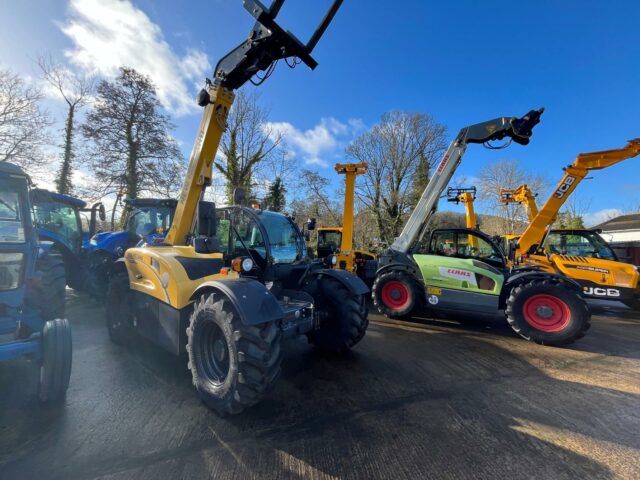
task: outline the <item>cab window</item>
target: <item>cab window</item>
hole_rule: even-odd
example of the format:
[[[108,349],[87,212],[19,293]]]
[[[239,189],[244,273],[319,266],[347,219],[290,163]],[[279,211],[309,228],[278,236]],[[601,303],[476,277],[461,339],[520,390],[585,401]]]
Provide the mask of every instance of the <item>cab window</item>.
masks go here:
[[[75,210],[71,207],[57,203],[47,202],[34,205],[35,222],[37,226],[51,231],[61,236],[73,245],[81,239],[81,234],[78,221]]]
[[[459,231],[437,231],[432,235],[428,251],[432,254],[451,257],[469,259],[475,259],[499,268],[504,267],[504,259],[502,253],[492,244],[483,238],[471,232]]]
[[[258,224],[251,216],[242,211],[233,216],[233,228],[231,234],[231,244],[234,251],[234,255],[239,256],[255,256],[256,253],[264,260],[266,260],[266,248],[264,240]]]

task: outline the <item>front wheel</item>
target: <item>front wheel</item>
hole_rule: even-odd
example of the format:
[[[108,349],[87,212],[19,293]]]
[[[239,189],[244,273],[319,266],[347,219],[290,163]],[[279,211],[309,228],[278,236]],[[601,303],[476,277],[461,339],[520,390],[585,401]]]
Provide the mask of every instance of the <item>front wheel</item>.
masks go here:
[[[514,331],[524,338],[533,342],[545,345],[565,345],[583,337],[590,326],[591,315],[586,303],[579,293],[561,282],[546,280],[532,280],[532,281],[518,285],[511,290],[506,307],[507,320]]]
[[[267,391],[271,389],[279,377],[282,357],[281,350],[281,335],[278,326],[274,322],[248,326],[244,324],[228,299],[221,294],[211,293],[203,296],[194,304],[194,308],[187,331],[187,350],[193,383],[201,399],[211,408],[223,415],[240,413],[244,409],[258,403]]]
[[[398,319],[407,317],[412,313],[419,302],[416,283],[409,275],[404,272],[396,270],[392,270],[381,274],[375,280],[372,290],[372,294],[373,302],[380,313],[390,318]]]
[[[70,326],[67,319],[54,319],[46,322],[42,332],[42,357],[39,370],[38,397],[41,402],[55,402],[63,398],[67,390],[70,378],[72,359],[72,339]]]
[[[336,352],[346,351],[354,346],[364,337],[368,324],[368,309],[365,295],[352,295],[345,285],[333,278],[325,276],[311,280],[303,289],[314,298],[314,309],[318,319],[318,328],[307,334],[309,342],[320,348]]]

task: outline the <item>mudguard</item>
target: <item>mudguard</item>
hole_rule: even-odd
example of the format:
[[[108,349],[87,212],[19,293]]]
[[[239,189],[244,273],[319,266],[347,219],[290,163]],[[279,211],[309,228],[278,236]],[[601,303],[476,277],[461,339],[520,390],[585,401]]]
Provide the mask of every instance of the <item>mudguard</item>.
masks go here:
[[[374,277],[378,277],[383,274],[389,271],[393,270],[397,270],[408,273],[419,285],[423,285],[424,281],[421,272],[417,266],[409,265],[402,263],[393,262],[395,263],[390,263],[378,268],[378,269]]]
[[[351,273],[344,270],[336,269],[320,269],[311,271],[301,279],[301,282],[316,277],[329,276],[335,279],[344,285],[352,295],[367,295],[370,291],[364,281],[354,274]]]
[[[283,312],[275,296],[261,283],[255,280],[244,278],[233,278],[210,281],[201,284],[191,297],[196,300],[202,292],[215,290],[226,296],[232,304],[239,315],[241,320],[244,325],[254,325],[281,320],[283,317]]]

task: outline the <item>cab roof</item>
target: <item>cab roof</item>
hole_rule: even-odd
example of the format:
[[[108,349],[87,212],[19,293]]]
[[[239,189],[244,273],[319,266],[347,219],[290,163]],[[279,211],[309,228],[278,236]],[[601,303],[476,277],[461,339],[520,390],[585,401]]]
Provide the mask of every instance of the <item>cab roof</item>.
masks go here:
[[[65,204],[73,207],[82,209],[86,207],[86,202],[72,196],[50,191],[45,189],[33,189],[30,191],[32,203],[53,202]]]
[[[0,175],[15,175],[27,177],[29,176],[22,170],[22,168],[17,165],[11,163],[5,162],[0,162]]]

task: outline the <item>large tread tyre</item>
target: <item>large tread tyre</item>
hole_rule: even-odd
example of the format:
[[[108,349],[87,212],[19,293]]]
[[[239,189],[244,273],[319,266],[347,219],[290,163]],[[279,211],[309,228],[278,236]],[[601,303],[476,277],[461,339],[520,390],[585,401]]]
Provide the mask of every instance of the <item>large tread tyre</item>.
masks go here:
[[[365,295],[354,295],[339,281],[331,277],[326,276],[314,279],[304,286],[303,290],[311,295],[314,299],[314,307],[315,313],[318,317],[319,328],[308,333],[307,335],[309,342],[319,348],[334,352],[343,352],[352,348],[365,336],[368,325],[368,307]]]
[[[26,302],[40,311],[42,318],[46,321],[65,317],[65,294],[66,286],[64,262],[62,257],[56,253],[48,253],[38,258],[35,269],[41,273],[39,281],[32,284],[27,295]]]
[[[412,313],[421,304],[418,286],[414,279],[405,272],[397,270],[391,270],[380,275],[375,279],[372,290],[372,296],[373,302],[379,312],[389,318],[398,319],[409,317]]]
[[[631,298],[623,301],[624,304],[628,307],[637,312],[640,312],[640,297],[635,297],[637,298]]]
[[[123,269],[112,274],[109,279],[106,297],[106,323],[109,336],[114,343],[123,346],[130,346],[137,336],[137,333],[133,325],[132,298],[129,279],[127,271]]]
[[[42,357],[39,367],[38,399],[42,402],[55,402],[64,398],[69,384],[72,361],[72,342],[71,329],[67,319],[57,319],[45,322],[42,334]]]
[[[271,389],[280,376],[282,358],[281,343],[281,333],[277,325],[273,322],[249,326],[243,324],[238,314],[228,299],[221,294],[211,293],[202,296],[195,304],[187,330],[187,341],[188,367],[191,372],[193,383],[200,397],[205,404],[222,415],[237,414],[260,401],[265,394]]]
[[[514,331],[527,340],[544,345],[564,345],[569,344],[583,337],[590,327],[591,315],[588,306],[578,291],[568,286],[563,282],[547,279],[542,280],[538,279],[519,284],[512,289],[506,303],[506,314],[508,322]]]

